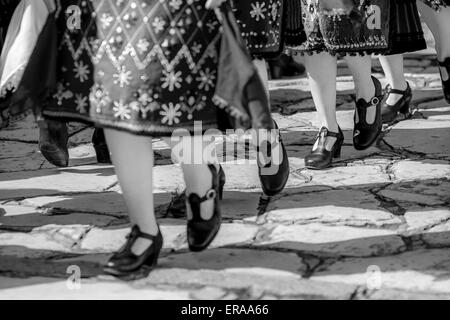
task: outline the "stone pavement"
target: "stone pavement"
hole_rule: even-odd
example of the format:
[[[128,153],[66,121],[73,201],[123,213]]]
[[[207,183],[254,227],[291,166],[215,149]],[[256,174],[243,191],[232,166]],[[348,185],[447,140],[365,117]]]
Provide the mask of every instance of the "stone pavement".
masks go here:
[[[313,104],[304,78],[271,82],[273,110],[289,152],[292,172],[287,189],[270,203],[264,216],[255,218],[260,192],[255,162],[245,165],[230,163],[223,165],[228,179],[223,207],[225,221],[217,238],[209,250],[198,255],[187,250],[184,220],[169,215],[167,209],[174,195],[184,189],[179,167],[171,163],[167,146],[156,140],[155,199],[165,241],[160,267],[145,279],[127,283],[102,275],[101,266],[112,252],[120,247],[129,229],[126,211],[112,166],[96,165],[93,148],[89,143],[91,130],[79,125],[71,125],[71,168],[55,170],[37,151],[37,131],[32,118],[0,133],[0,298],[5,299],[331,299],[415,299],[419,298],[450,299],[450,107],[442,99],[439,77],[432,56],[424,54],[409,56],[406,62],[408,78],[415,91],[413,116],[387,129],[377,146],[363,152],[354,151],[351,142],[353,106],[351,95],[353,84],[344,65],[339,68],[338,119],[347,137],[342,158],[329,170],[314,172],[304,169],[303,158],[311,148],[317,130]],[[81,288],[74,288],[66,281],[80,270]],[[379,66],[375,64],[376,75],[382,78]]]

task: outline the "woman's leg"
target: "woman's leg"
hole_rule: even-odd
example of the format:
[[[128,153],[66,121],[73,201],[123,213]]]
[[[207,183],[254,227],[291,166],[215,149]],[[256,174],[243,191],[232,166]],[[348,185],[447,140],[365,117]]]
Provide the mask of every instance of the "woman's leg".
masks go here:
[[[110,129],[105,129],[105,135],[109,148],[111,152],[111,156],[127,208],[131,223],[138,226],[143,233],[154,235],[158,235],[158,227],[154,212],[153,189],[153,164],[154,160],[152,146],[152,139],[148,137],[142,137]],[[138,238],[132,248],[133,253],[140,256],[152,243],[150,239]]]
[[[450,7],[442,8],[440,12],[437,12],[428,6],[423,3],[422,1],[418,1],[418,6],[422,17],[432,32],[435,38],[436,44],[437,55],[439,61],[443,61],[450,56]]]
[[[269,83],[269,79],[267,67],[266,60],[262,59],[254,59],[253,62],[262,81],[266,89],[266,92],[268,97],[270,96],[268,84]]]
[[[387,81],[391,88],[402,91],[406,90],[408,86],[406,79],[404,75],[404,62],[402,53],[397,55],[383,56],[379,57],[380,62],[384,71]],[[389,105],[394,105],[404,96],[400,94],[392,93],[388,95],[386,102]]]
[[[177,149],[177,152],[173,152],[172,157],[176,162],[180,163],[182,168],[186,185],[186,197],[192,194],[196,194],[202,197],[212,188],[212,174],[207,164],[214,164],[218,173],[220,168],[216,153],[215,143],[213,143],[213,137],[200,135],[196,135],[192,137],[185,136],[180,140],[174,141],[170,139],[164,139],[171,147],[173,151]],[[210,220],[214,212],[214,200],[212,199],[201,203],[201,217],[206,220]],[[192,212],[190,206],[187,206],[187,213],[188,219],[192,219]],[[183,148],[174,148],[177,143],[182,144]],[[203,157],[199,160],[200,149]],[[182,150],[183,155],[176,153]],[[191,149],[189,153],[187,148]]]
[[[305,56],[305,61],[306,69],[308,74],[311,93],[318,113],[319,127],[326,127],[329,131],[338,133],[339,129],[336,114],[336,89],[337,67],[337,62],[336,58],[327,53],[319,53]],[[337,139],[333,137],[328,137],[326,145],[326,149],[330,151]],[[317,145],[313,148],[316,149]]]

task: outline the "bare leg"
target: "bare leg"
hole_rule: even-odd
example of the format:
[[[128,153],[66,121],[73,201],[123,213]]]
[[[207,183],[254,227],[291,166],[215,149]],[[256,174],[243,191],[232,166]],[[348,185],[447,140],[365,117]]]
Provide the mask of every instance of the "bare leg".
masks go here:
[[[254,59],[253,62],[262,81],[266,89],[267,96],[270,97],[269,89],[268,85],[269,79],[266,62],[264,59]]]
[[[422,17],[432,32],[435,38],[436,44],[437,56],[439,61],[443,61],[450,56],[450,7],[442,8],[440,12],[437,12],[423,3],[422,1],[418,1],[418,6]]]
[[[349,68],[352,73],[355,85],[356,95],[357,100],[363,99],[368,103],[375,95],[375,87],[373,81],[371,77],[371,56],[346,56],[345,59]],[[376,106],[371,107],[367,108],[367,117],[366,121],[369,125],[375,122],[376,114]]]
[[[105,129],[105,135],[119,182],[132,224],[139,226],[142,232],[155,236],[158,232],[158,228],[154,212],[153,189],[153,160],[152,139],[148,137],[141,137],[115,130]],[[147,239],[139,238],[135,243],[132,249],[134,254],[140,255],[151,245],[151,241]]]
[[[407,84],[406,79],[404,75],[404,64],[403,55],[399,54],[398,55],[382,56],[379,57],[380,62],[384,71],[387,80],[392,89],[395,89],[403,91],[407,89]],[[399,94],[391,93],[388,97],[386,103],[391,106],[396,104],[403,96]]]
[[[315,105],[317,110],[319,122],[319,126],[328,128],[329,131],[337,133],[339,131],[336,114],[336,88],[337,66],[336,58],[327,53],[320,53],[305,57],[305,63],[309,78],[310,88]],[[329,151],[331,150],[337,139],[333,137],[328,137],[325,148]],[[317,144],[313,149],[314,151],[317,147]]]
[[[173,151],[176,144],[181,143],[186,146],[183,150],[184,157],[174,151],[172,157],[181,164],[186,184],[186,194],[187,198],[191,194],[196,194],[202,197],[212,188],[212,175],[210,169],[208,168],[208,164],[215,164],[218,173],[220,167],[217,158],[215,145],[212,144],[213,138],[212,136],[197,135],[193,137],[183,137],[183,142],[171,141],[169,138],[164,140],[171,146]],[[214,212],[214,200],[209,200],[201,203],[201,217],[206,220],[210,220]],[[187,208],[188,219],[192,219],[192,212],[189,205]],[[197,156],[202,152],[202,157],[200,160]],[[194,161],[193,157],[197,157],[197,161]],[[190,152],[186,149],[191,148]],[[192,156],[185,156],[189,154]]]

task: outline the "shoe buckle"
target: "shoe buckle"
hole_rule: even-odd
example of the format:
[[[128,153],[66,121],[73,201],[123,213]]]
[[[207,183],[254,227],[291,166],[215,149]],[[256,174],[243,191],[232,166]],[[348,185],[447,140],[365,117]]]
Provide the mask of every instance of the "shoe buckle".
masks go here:
[[[380,99],[379,98],[375,96],[376,97],[373,97],[371,101],[371,105],[374,106],[378,105],[380,103]]]
[[[205,197],[208,201],[209,200],[216,198],[217,194],[216,190],[212,189],[208,191]]]

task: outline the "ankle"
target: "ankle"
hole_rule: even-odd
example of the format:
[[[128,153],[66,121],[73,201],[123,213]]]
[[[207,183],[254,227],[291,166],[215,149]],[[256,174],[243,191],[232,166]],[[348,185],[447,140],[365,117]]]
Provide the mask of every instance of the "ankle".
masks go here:
[[[408,86],[408,83],[405,81],[398,81],[400,82],[395,82],[389,83],[390,87],[397,90],[403,91],[407,90]]]
[[[356,97],[357,101],[361,99],[366,100],[364,101],[368,102],[375,96],[376,92],[375,84],[371,81],[370,85],[366,86],[363,88],[358,88],[356,92]]]
[[[144,226],[139,226],[140,231],[143,233],[155,236],[159,233],[160,230],[158,225],[148,225]]]
[[[324,127],[328,129],[329,133],[330,132],[338,133],[339,131],[339,125],[336,123],[332,123],[334,124],[323,124],[320,128]]]

